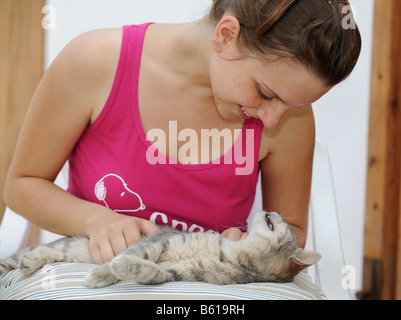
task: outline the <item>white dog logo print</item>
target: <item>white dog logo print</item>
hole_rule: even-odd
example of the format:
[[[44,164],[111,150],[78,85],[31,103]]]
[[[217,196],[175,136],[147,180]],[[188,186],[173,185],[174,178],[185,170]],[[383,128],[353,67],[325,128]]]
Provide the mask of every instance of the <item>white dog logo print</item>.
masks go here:
[[[145,210],[146,206],[144,205],[140,196],[136,193],[129,189],[127,185],[123,179],[119,176],[115,174],[108,174],[101,179],[95,186],[95,194],[98,200],[103,201],[105,205],[109,208],[110,201],[112,202],[115,212],[122,213],[137,212],[141,210]]]

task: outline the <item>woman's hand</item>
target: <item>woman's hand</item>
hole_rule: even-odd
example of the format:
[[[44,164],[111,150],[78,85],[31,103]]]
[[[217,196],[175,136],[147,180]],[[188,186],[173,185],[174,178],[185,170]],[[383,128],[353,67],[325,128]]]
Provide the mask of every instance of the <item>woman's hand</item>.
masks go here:
[[[248,237],[248,233],[243,233],[240,229],[236,228],[232,228],[225,230],[222,234],[222,235],[230,240],[235,241],[237,241],[245,239]]]
[[[150,221],[132,217],[116,214],[111,214],[94,225],[90,236],[89,245],[89,251],[95,264],[103,264],[109,262],[116,256],[127,249],[130,246],[140,241],[143,235],[147,236],[160,230],[159,228]]]

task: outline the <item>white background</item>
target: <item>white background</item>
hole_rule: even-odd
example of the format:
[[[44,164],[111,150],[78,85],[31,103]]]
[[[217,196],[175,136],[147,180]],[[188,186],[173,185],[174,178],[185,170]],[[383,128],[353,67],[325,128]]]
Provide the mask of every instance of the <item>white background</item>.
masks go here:
[[[346,263],[356,268],[357,286],[356,291],[360,289],[362,276],[363,246],[367,160],[371,57],[371,51],[373,20],[373,0],[351,0],[352,4],[355,8],[357,21],[363,37],[363,51],[359,62],[352,76],[333,90],[314,105],[317,127],[317,136],[326,143],[331,157],[341,230],[345,253]],[[184,22],[200,18],[206,14],[212,1],[210,0],[70,0],[48,0],[47,4],[53,6],[55,29],[47,29],[46,36],[45,63],[47,67],[64,46],[77,35],[90,30],[108,27],[120,27],[127,24],[137,24],[150,21],[171,23]]]

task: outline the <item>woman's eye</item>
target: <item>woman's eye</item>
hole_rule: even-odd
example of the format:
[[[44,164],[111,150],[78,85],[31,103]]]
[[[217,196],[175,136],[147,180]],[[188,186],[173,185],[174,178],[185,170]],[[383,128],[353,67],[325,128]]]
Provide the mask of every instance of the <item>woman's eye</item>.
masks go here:
[[[264,100],[269,101],[271,101],[275,98],[268,97],[263,93],[259,87],[257,87],[257,91],[259,96]]]

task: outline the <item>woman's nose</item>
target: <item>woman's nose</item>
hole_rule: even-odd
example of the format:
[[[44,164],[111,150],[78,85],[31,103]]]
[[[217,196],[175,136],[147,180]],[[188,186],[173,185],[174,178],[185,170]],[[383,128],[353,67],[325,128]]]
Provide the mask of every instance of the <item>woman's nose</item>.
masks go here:
[[[277,127],[286,113],[289,109],[288,107],[283,104],[278,104],[280,105],[273,105],[265,106],[258,108],[258,115],[259,117],[262,121],[265,127],[269,129],[273,129]]]

